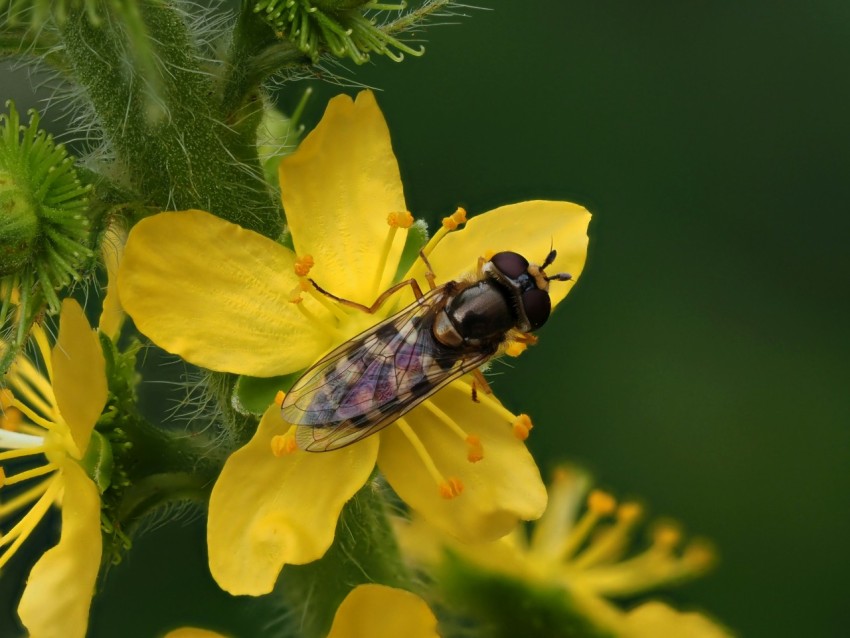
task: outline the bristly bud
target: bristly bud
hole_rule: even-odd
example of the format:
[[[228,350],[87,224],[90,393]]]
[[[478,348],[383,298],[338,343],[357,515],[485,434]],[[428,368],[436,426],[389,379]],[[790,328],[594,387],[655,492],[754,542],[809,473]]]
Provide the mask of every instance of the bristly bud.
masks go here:
[[[60,304],[56,291],[79,279],[93,255],[90,245],[90,221],[88,215],[88,186],[83,186],[78,178],[73,161],[62,145],[56,145],[51,136],[38,128],[39,115],[31,110],[28,126],[21,125],[19,115],[12,102],[7,102],[8,114],[0,114],[0,328],[9,347],[3,352],[0,371],[5,369],[21,345],[33,320],[46,306],[52,312],[58,312]]]
[[[406,53],[417,57],[425,53],[423,48],[414,49],[392,36],[391,23],[383,24],[367,12],[374,11],[402,12],[406,7],[406,3],[384,4],[374,0],[254,0],[254,10],[283,38],[287,38],[301,51],[315,62],[325,52],[339,58],[349,58],[358,64],[366,63],[371,53],[385,55],[395,61],[401,61]]]

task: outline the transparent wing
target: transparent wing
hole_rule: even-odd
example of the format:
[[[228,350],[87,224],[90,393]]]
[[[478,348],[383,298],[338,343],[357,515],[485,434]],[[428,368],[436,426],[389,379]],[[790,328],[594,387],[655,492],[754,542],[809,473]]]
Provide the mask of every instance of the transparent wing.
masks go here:
[[[445,306],[448,296],[447,288],[438,288],[402,311],[338,347],[308,370],[294,385],[285,398],[282,407],[282,416],[287,422],[305,427],[299,427],[296,436],[299,447],[308,451],[325,451],[341,448],[376,432],[391,423],[454,379],[483,364],[496,350],[465,352],[443,346],[434,340],[431,329],[436,313]]]

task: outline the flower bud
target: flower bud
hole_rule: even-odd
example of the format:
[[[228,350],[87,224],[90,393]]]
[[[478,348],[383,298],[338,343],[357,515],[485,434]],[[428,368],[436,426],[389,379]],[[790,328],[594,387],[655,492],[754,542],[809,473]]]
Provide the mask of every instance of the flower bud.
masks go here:
[[[38,216],[30,198],[24,189],[19,186],[9,172],[0,170],[0,277],[15,273],[30,259],[38,233]]]

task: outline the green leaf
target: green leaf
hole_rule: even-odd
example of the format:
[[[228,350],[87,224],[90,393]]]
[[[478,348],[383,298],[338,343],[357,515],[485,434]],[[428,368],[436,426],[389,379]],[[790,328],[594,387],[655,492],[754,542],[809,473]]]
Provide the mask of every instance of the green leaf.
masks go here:
[[[287,391],[300,376],[300,372],[292,374],[274,377],[262,378],[243,376],[239,377],[233,392],[233,404],[235,409],[242,414],[262,415],[274,401],[277,391]]]

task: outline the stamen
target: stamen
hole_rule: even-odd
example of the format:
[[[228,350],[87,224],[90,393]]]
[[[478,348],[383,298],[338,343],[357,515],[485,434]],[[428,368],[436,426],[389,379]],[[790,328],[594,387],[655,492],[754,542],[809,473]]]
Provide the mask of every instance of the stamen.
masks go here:
[[[56,423],[47,419],[36,413],[26,405],[16,399],[12,405],[18,409],[34,423],[47,430],[55,429]]]
[[[661,523],[656,526],[653,535],[653,542],[654,546],[668,552],[673,550],[679,543],[681,539],[681,530],[676,526],[669,523]]]
[[[467,214],[465,209],[459,206],[456,211],[450,217],[443,218],[442,223],[443,227],[450,231],[456,230],[461,225],[467,222]]]
[[[443,498],[448,500],[457,497],[463,492],[464,486],[460,479],[454,478],[450,478],[439,486],[440,493]]]
[[[300,283],[290,291],[288,299],[289,303],[298,304],[302,303],[303,299],[302,295],[303,291]]]
[[[467,458],[469,462],[474,463],[480,461],[484,458],[482,445],[479,437],[475,435],[468,435],[466,441],[468,448]]]
[[[50,484],[54,479],[51,477],[16,495],[4,503],[0,503],[0,520],[6,517],[36,500],[46,491]]]
[[[275,457],[279,458],[285,455],[291,454],[298,450],[297,443],[295,437],[296,426],[292,426],[285,434],[273,436],[271,440],[271,447],[272,453]]]
[[[630,534],[642,514],[642,509],[639,504],[631,502],[622,504],[617,511],[617,521],[596,540],[592,542],[582,554],[577,557],[574,563],[577,568],[585,569],[594,565],[613,561],[620,557],[627,546]]]
[[[716,562],[717,556],[713,546],[708,541],[701,539],[693,539],[685,549],[682,556],[682,562],[686,564],[695,573],[700,573],[708,569]]]
[[[388,258],[393,245],[396,233],[399,228],[407,229],[413,224],[414,220],[412,215],[406,211],[401,212],[392,212],[388,214],[387,223],[390,228],[382,248],[373,284],[373,291],[377,294],[380,289],[381,283],[384,277]]]
[[[401,212],[392,212],[388,214],[387,221],[388,225],[392,228],[398,228],[409,229],[415,221],[413,215],[408,211],[403,211]]]
[[[55,395],[49,382],[39,370],[27,359],[19,356],[9,371],[9,379],[16,392],[31,405],[45,416],[52,416],[55,405]]]
[[[407,422],[403,419],[397,419],[396,424],[411,444],[430,475],[437,485],[441,496],[444,498],[453,498],[461,493],[463,489],[463,485],[459,479],[455,478],[446,479],[438,469],[429,453],[422,442]]]
[[[600,520],[604,517],[610,516],[616,510],[616,500],[610,495],[600,490],[593,490],[588,496],[587,502],[588,508],[576,524],[573,530],[565,539],[557,554],[560,560],[567,560],[576,554],[581,547],[585,544]]]
[[[449,232],[458,228],[458,226],[466,222],[466,210],[458,206],[458,209],[450,216],[443,219],[442,223],[433,236],[422,250],[422,253],[427,257],[441,240]]]
[[[425,401],[422,405],[437,418],[440,423],[445,426],[455,434],[462,440],[466,441],[468,437],[467,432],[445,412],[432,401]]]
[[[311,269],[315,264],[314,258],[308,254],[301,257],[296,258],[294,266],[295,274],[299,277],[306,277],[309,273]]]
[[[305,279],[301,283],[302,290],[310,293],[312,297],[316,300],[335,317],[338,321],[343,322],[348,320],[349,316],[346,312],[345,307],[337,303],[333,302],[325,295],[318,291],[310,281]]]
[[[274,399],[274,403],[279,407],[281,407],[286,395],[282,390],[279,390],[276,394]]]
[[[17,483],[50,473],[58,469],[58,464],[48,461],[45,465],[21,472],[11,476],[6,476],[2,468],[0,468],[0,487]]]
[[[46,449],[46,445],[17,445],[19,446],[7,445],[9,442],[0,432],[0,446],[8,450],[0,453],[0,461],[5,461],[16,458],[36,455],[44,453]],[[31,439],[42,441],[41,437],[31,437],[28,435],[17,435],[20,436],[26,436]]]
[[[41,497],[20,521],[4,536],[0,537],[0,547],[7,545],[10,541],[14,541],[0,557],[0,570],[16,552],[42,519],[52,504],[62,485],[63,481],[52,479]]]
[[[526,414],[519,414],[516,418],[512,426],[514,436],[521,441],[525,441],[528,438],[530,431],[533,427],[530,417]]]

